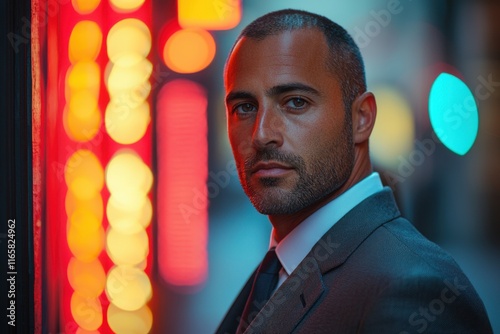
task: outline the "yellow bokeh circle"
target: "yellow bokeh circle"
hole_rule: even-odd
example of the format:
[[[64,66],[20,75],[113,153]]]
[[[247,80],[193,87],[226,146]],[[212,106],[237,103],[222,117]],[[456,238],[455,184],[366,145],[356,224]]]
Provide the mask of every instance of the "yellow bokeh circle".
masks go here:
[[[106,283],[106,293],[110,302],[122,310],[131,311],[137,310],[144,306],[150,299],[152,295],[152,287],[149,278],[144,271],[132,266],[116,266],[109,271]]]
[[[370,137],[370,154],[376,164],[382,167],[395,170],[400,163],[401,157],[407,156],[411,151],[413,147],[413,141],[415,137],[414,120],[413,114],[410,106],[406,99],[395,88],[385,86],[383,87],[376,87],[373,91],[377,100],[377,117],[373,131]]]
[[[66,194],[65,203],[65,207],[68,218],[77,210],[83,210],[91,214],[96,217],[98,221],[102,221],[103,217],[103,212],[104,210],[102,196],[99,194],[89,199],[84,200],[77,198],[73,192],[68,191]]]
[[[89,14],[93,12],[98,6],[100,4],[100,0],[72,0],[72,4],[75,11],[82,15]]]
[[[167,40],[163,49],[163,59],[166,65],[175,72],[182,73],[194,73],[202,70],[210,64],[214,58],[216,51],[216,45],[212,36],[209,32],[199,29],[192,28],[190,29],[183,29],[176,32]]]
[[[78,233],[92,233],[97,231],[101,225],[101,221],[93,213],[83,209],[78,209],[73,212],[69,217],[69,224],[76,229]]]
[[[88,230],[82,230],[77,228],[71,224],[68,224],[67,235],[67,242],[70,249],[73,255],[78,259],[84,262],[89,262],[97,258],[100,254],[104,247],[105,233],[102,227],[99,227],[96,231]]]
[[[72,95],[83,90],[88,91],[96,100],[99,95],[100,83],[100,70],[99,66],[96,62],[92,61],[79,61],[70,67],[67,72],[66,79],[66,100],[69,101]]]
[[[89,90],[82,90],[75,93],[76,94],[71,94],[70,98],[68,102],[68,112],[73,114],[77,117],[82,121],[90,117],[93,112],[98,109],[98,100],[96,95]]]
[[[131,12],[136,10],[141,6],[142,6],[145,1],[146,0],[110,0],[110,2],[115,11],[123,13],[126,13]]]
[[[150,114],[149,103],[143,103],[135,108],[130,108],[125,105],[120,105],[119,103],[111,101],[108,105],[105,115],[105,125],[107,132],[115,142],[125,145],[134,143],[140,140],[145,134],[150,122]]]
[[[115,229],[123,233],[136,233],[150,225],[152,215],[152,205],[150,199],[144,196],[143,204],[137,208],[121,204],[114,195],[111,195],[108,201],[106,209],[106,214],[110,225]]]
[[[150,61],[144,58],[140,61],[130,66],[124,66],[117,64],[113,64],[106,74],[105,82],[107,86],[110,95],[113,99],[124,94],[131,94],[138,90],[144,91],[148,91],[148,82],[152,72],[153,67]]]
[[[78,200],[90,200],[98,195],[102,189],[104,184],[104,173],[99,159],[90,150],[78,150],[72,154],[66,163],[64,173],[66,184],[68,188]]]
[[[115,154],[106,167],[106,183],[111,193],[116,196],[121,196],[121,194],[133,195],[129,193],[135,193],[144,195],[148,193],[152,185],[153,177],[150,169],[134,151],[128,150],[123,150]]]
[[[112,304],[109,305],[107,312],[107,320],[110,327],[115,333],[138,333],[136,334],[145,333],[143,334],[149,333],[152,327],[153,315],[148,306],[144,306],[135,311],[126,311],[119,308]]]
[[[67,274],[69,282],[72,288],[82,296],[89,298],[98,298],[104,290],[106,279],[106,275],[102,266],[98,259],[88,262],[84,262],[72,257],[67,268]]]
[[[117,22],[110,30],[107,37],[107,48],[108,56],[111,62],[116,63],[124,56],[126,59],[125,64],[129,63],[132,59],[140,60],[147,57],[151,49],[151,34],[149,29],[143,21],[133,18],[129,18]]]
[[[87,142],[95,138],[100,128],[102,119],[101,118],[101,114],[99,109],[95,109],[91,111],[82,116],[74,113],[70,113],[66,108],[63,113],[63,122],[65,130],[67,134],[73,141],[80,142]]]
[[[77,23],[72,30],[69,41],[69,48],[68,53],[70,61],[73,64],[80,61],[95,61],[101,49],[102,41],[102,32],[98,24],[94,21],[84,20]]]
[[[73,318],[78,325],[83,329],[92,331],[98,329],[102,324],[103,320],[103,316],[102,307],[99,299],[95,298],[91,298],[85,297],[81,295],[76,291],[72,294],[70,305]]]
[[[109,228],[107,235],[106,244],[107,253],[115,264],[120,265],[135,265],[144,261],[149,253],[149,242],[147,234],[144,229],[143,229],[136,233],[130,234],[120,232],[113,228]]]

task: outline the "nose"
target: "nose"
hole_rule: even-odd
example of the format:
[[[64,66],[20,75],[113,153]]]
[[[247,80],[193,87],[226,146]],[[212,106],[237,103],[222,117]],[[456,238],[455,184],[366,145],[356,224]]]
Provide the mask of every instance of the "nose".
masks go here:
[[[271,107],[263,107],[257,112],[257,116],[255,121],[252,142],[253,146],[257,149],[263,149],[267,147],[280,147],[283,143],[284,121],[282,116],[279,111]]]

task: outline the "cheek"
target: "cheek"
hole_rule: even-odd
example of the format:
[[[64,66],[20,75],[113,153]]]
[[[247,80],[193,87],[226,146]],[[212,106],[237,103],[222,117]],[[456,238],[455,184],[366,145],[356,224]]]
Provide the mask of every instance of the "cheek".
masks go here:
[[[297,145],[301,145],[302,156],[308,164],[314,161],[323,161],[334,155],[337,147],[341,144],[339,140],[346,140],[346,138],[341,138],[339,129],[331,125],[332,120],[327,120],[322,123],[317,125],[314,129],[309,131],[299,139],[297,136]]]
[[[253,152],[250,139],[246,136],[242,135],[241,133],[234,130],[229,132],[229,139],[235,160],[239,158],[237,157],[246,156]]]

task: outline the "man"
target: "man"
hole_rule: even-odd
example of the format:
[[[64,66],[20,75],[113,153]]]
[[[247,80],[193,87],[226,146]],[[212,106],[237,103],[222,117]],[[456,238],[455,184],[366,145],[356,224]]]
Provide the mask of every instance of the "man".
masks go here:
[[[402,218],[389,188],[383,188],[378,174],[373,172],[369,156],[368,139],[375,123],[376,103],[373,94],[366,91],[364,67],[359,50],[345,30],[325,17],[297,10],[284,10],[264,15],[244,29],[230,53],[225,70],[226,101],[229,137],[243,188],[258,211],[268,216],[273,226],[270,249],[263,262],[245,285],[216,333],[380,333],[492,333],[483,304],[469,281],[453,260],[440,248],[426,239],[406,220]]]

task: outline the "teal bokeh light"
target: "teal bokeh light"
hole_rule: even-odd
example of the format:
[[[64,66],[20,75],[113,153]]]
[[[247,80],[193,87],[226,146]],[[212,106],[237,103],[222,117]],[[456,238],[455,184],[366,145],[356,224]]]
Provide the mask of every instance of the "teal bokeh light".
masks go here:
[[[429,99],[429,115],[432,127],[440,140],[445,146],[456,154],[463,155],[467,153],[473,145],[477,136],[479,119],[478,118],[478,109],[473,95],[471,91],[462,80],[448,73],[441,73],[436,79],[431,87]]]

